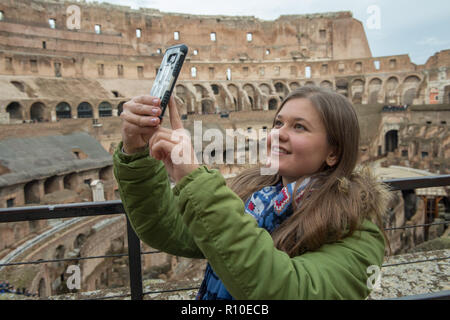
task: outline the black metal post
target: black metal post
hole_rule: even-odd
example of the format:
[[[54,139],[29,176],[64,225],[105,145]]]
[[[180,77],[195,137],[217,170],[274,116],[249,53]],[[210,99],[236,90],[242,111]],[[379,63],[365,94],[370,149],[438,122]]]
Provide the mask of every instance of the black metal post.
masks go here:
[[[143,300],[142,274],[141,265],[141,254],[140,241],[130,224],[128,217],[127,218],[127,234],[128,242],[129,264],[130,283],[131,295],[131,300]]]

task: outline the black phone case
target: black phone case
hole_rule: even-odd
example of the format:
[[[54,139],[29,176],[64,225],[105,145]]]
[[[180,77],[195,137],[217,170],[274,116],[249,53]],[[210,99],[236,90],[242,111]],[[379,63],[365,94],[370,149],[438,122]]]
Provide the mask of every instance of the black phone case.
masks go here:
[[[171,95],[188,51],[188,47],[184,44],[180,44],[168,48],[165,53],[152,88],[150,94],[152,96],[160,98],[161,102],[160,106],[162,110],[160,117],[161,122]]]

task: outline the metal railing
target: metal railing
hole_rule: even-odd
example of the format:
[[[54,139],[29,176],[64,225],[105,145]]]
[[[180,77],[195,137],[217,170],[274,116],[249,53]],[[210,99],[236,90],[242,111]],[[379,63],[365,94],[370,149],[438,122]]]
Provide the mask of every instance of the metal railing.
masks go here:
[[[126,216],[121,200],[115,200],[111,201],[53,205],[35,206],[0,209],[0,223],[42,220],[43,219],[59,219],[79,217],[86,217],[122,214]],[[7,266],[47,263],[91,259],[110,258],[128,256],[129,268],[130,290],[130,294],[109,296],[96,299],[106,299],[127,297],[131,296],[131,300],[142,300],[144,295],[150,294],[181,291],[198,289],[198,287],[143,292],[143,288],[141,264],[141,255],[159,253],[158,251],[141,252],[140,241],[132,228],[128,218],[126,218],[127,224],[128,253],[99,256],[68,258],[64,259],[42,260],[23,262],[16,262],[0,264],[0,269]],[[444,186],[450,186],[450,175],[442,175],[440,176],[429,176],[417,178],[396,179],[384,181],[393,190],[411,190],[421,188]],[[402,297],[398,299],[450,299],[450,291],[441,291],[443,292],[422,295]],[[450,257],[439,258],[382,265],[382,267],[387,267],[406,264],[444,260],[450,259]],[[444,224],[448,224],[448,222],[442,222],[438,223],[433,223],[392,228],[386,228],[385,231]]]

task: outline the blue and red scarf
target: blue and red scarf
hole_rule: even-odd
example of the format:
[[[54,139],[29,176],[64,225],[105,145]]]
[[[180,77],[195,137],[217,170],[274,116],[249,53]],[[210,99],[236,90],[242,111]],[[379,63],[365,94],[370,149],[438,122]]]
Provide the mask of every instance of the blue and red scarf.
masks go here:
[[[258,226],[265,229],[271,234],[285,219],[291,216],[293,212],[292,201],[295,186],[295,182],[287,185],[285,188],[281,182],[275,186],[268,186],[252,194],[245,204],[245,212],[253,216],[258,221]],[[233,300],[233,298],[227,290],[223,283],[215,273],[208,262],[205,272],[205,275],[198,293],[196,299],[201,300]],[[298,207],[304,195],[305,190],[311,180],[307,177],[300,185],[297,190],[295,198],[295,204]]]

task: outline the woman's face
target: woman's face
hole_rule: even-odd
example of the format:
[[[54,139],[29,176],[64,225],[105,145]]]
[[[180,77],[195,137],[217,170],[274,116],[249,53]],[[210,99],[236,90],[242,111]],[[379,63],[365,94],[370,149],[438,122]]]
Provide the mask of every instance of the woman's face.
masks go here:
[[[274,122],[274,126],[272,131],[268,138],[268,149],[271,150],[271,158],[278,157],[278,161],[279,175],[282,176],[284,185],[317,172],[325,163],[332,167],[336,162],[336,158],[334,154],[333,149],[327,142],[327,134],[323,123],[318,112],[309,99],[301,98],[293,98],[286,103],[276,117]],[[272,135],[278,131],[279,135],[279,146],[276,145],[276,140]],[[272,139],[274,142],[272,146]]]

